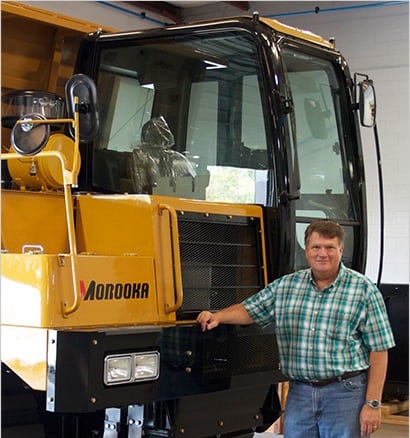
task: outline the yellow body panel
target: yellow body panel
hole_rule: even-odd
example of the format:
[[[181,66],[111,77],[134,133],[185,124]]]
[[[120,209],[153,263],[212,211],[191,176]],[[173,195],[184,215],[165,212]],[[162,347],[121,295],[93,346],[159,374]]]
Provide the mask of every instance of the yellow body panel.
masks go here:
[[[82,33],[89,33],[94,32],[103,27],[105,31],[115,31],[115,29],[95,23],[88,22],[80,19],[67,16],[62,14],[28,5],[26,5],[20,2],[8,1],[3,1],[1,4],[1,9],[3,13],[7,13],[37,21],[72,30],[75,30]]]
[[[99,256],[76,256],[78,286],[81,294],[81,303],[77,311],[68,318],[64,317],[62,311],[64,303],[70,302],[72,293],[72,283],[71,264],[67,262],[69,257],[34,254],[3,254],[2,259],[2,296],[1,317],[3,325],[11,325],[50,328],[150,324],[159,322],[156,294],[155,276],[153,259],[148,257],[118,256],[109,257]]]
[[[21,253],[23,246],[41,246],[46,254],[55,254],[68,252],[67,231],[67,225],[63,193],[45,192],[11,191],[4,190],[1,193],[1,226],[2,250],[14,253]]]
[[[273,19],[265,18],[261,17],[260,21],[264,23],[276,31],[288,35],[295,37],[329,48],[334,48],[334,44],[331,42],[326,40],[320,36],[308,31],[303,30],[286,25],[278,21]]]
[[[65,84],[72,75],[81,38],[88,33],[95,32],[99,29],[106,31],[115,31],[115,29],[96,23],[86,21],[29,5],[19,1],[1,1],[1,80],[2,94],[12,90],[45,90],[56,93],[61,96],[65,96]],[[10,128],[2,128],[2,146],[9,146]]]
[[[114,255],[135,254],[153,256],[155,251],[154,244],[154,232],[155,220],[158,215],[153,209],[150,197],[146,195],[87,195],[77,197],[77,228],[78,253],[84,253]]]
[[[4,244],[8,252],[2,255],[1,314],[2,325],[47,328],[78,328],[162,324],[175,323],[177,310],[183,301],[183,296],[177,222],[177,217],[189,212],[225,215],[227,219],[242,216],[260,218],[263,234],[262,208],[258,206],[215,203],[183,199],[144,195],[75,195],[75,241],[78,252],[70,254],[63,250],[67,247],[67,222],[64,216],[64,204],[62,195],[37,192],[13,191],[3,191],[3,216],[2,231]],[[45,246],[44,253],[21,253],[22,243]],[[63,310],[71,305],[76,296],[79,301],[78,309],[68,316]],[[24,207],[34,210],[32,214],[24,214]]]

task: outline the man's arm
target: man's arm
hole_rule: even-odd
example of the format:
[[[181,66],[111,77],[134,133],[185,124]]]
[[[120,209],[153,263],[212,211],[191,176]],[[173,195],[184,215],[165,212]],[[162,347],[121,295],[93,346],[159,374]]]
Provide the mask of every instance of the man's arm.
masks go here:
[[[203,311],[199,314],[197,318],[197,322],[201,325],[203,331],[210,330],[216,327],[220,324],[229,324],[248,325],[253,323],[252,319],[245,308],[242,304],[236,304],[214,313],[207,311]]]
[[[383,351],[375,352],[371,352],[369,357],[370,365],[368,375],[368,381],[366,395],[366,400],[380,400],[381,402],[387,367],[388,356],[387,349]],[[381,408],[376,409],[372,408],[365,404],[362,409],[360,416],[361,432],[364,437],[367,434],[373,433],[380,427],[381,421]]]

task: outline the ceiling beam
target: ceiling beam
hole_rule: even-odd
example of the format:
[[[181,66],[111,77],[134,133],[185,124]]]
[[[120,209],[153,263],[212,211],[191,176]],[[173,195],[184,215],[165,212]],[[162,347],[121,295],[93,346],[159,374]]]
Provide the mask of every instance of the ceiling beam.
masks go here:
[[[248,11],[250,6],[248,1],[227,1],[223,3],[226,3],[236,8],[244,11]]]
[[[176,6],[171,3],[163,1],[125,1],[123,2],[129,5],[143,10],[141,12],[147,11],[159,14],[169,19],[176,24],[180,24],[184,22],[184,16],[182,7]],[[233,7],[243,11],[249,11],[249,1],[223,1],[220,3],[225,3]],[[202,6],[204,5],[204,2],[200,2]]]
[[[135,7],[136,6],[141,9],[156,13],[161,15],[169,19],[178,24],[183,23],[183,18],[182,9],[167,2],[159,1],[127,1],[123,2]]]

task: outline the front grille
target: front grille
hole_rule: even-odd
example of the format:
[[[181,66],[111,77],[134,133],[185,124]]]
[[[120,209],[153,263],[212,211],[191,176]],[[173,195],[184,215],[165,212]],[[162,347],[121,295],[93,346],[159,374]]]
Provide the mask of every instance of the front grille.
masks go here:
[[[264,283],[261,243],[260,219],[247,217],[229,217],[217,214],[204,216],[197,213],[185,213],[178,218],[178,223],[182,276],[184,299],[178,317],[186,318],[190,312],[195,312],[206,309],[217,310],[241,301],[261,289]]]
[[[247,336],[239,336],[233,339],[226,347],[228,349],[231,360],[231,369],[232,375],[237,375],[271,370],[274,367],[278,367],[278,355],[276,341],[275,343],[273,332],[264,335],[254,333]]]

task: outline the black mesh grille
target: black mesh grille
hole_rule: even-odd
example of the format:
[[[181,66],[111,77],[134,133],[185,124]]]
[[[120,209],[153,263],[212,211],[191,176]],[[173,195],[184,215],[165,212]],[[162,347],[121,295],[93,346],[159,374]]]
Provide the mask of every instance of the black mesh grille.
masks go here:
[[[216,310],[241,301],[259,290],[263,285],[263,271],[260,238],[260,219],[244,217],[228,217],[221,215],[211,215],[204,217],[194,213],[186,213],[178,218],[178,224],[184,298],[180,316],[187,317],[187,313],[205,309]]]
[[[226,347],[231,350],[232,360],[231,364],[232,368],[232,374],[236,375],[270,370],[274,367],[278,367],[278,356],[276,344],[271,333],[271,335],[266,335],[237,337],[231,345]]]

